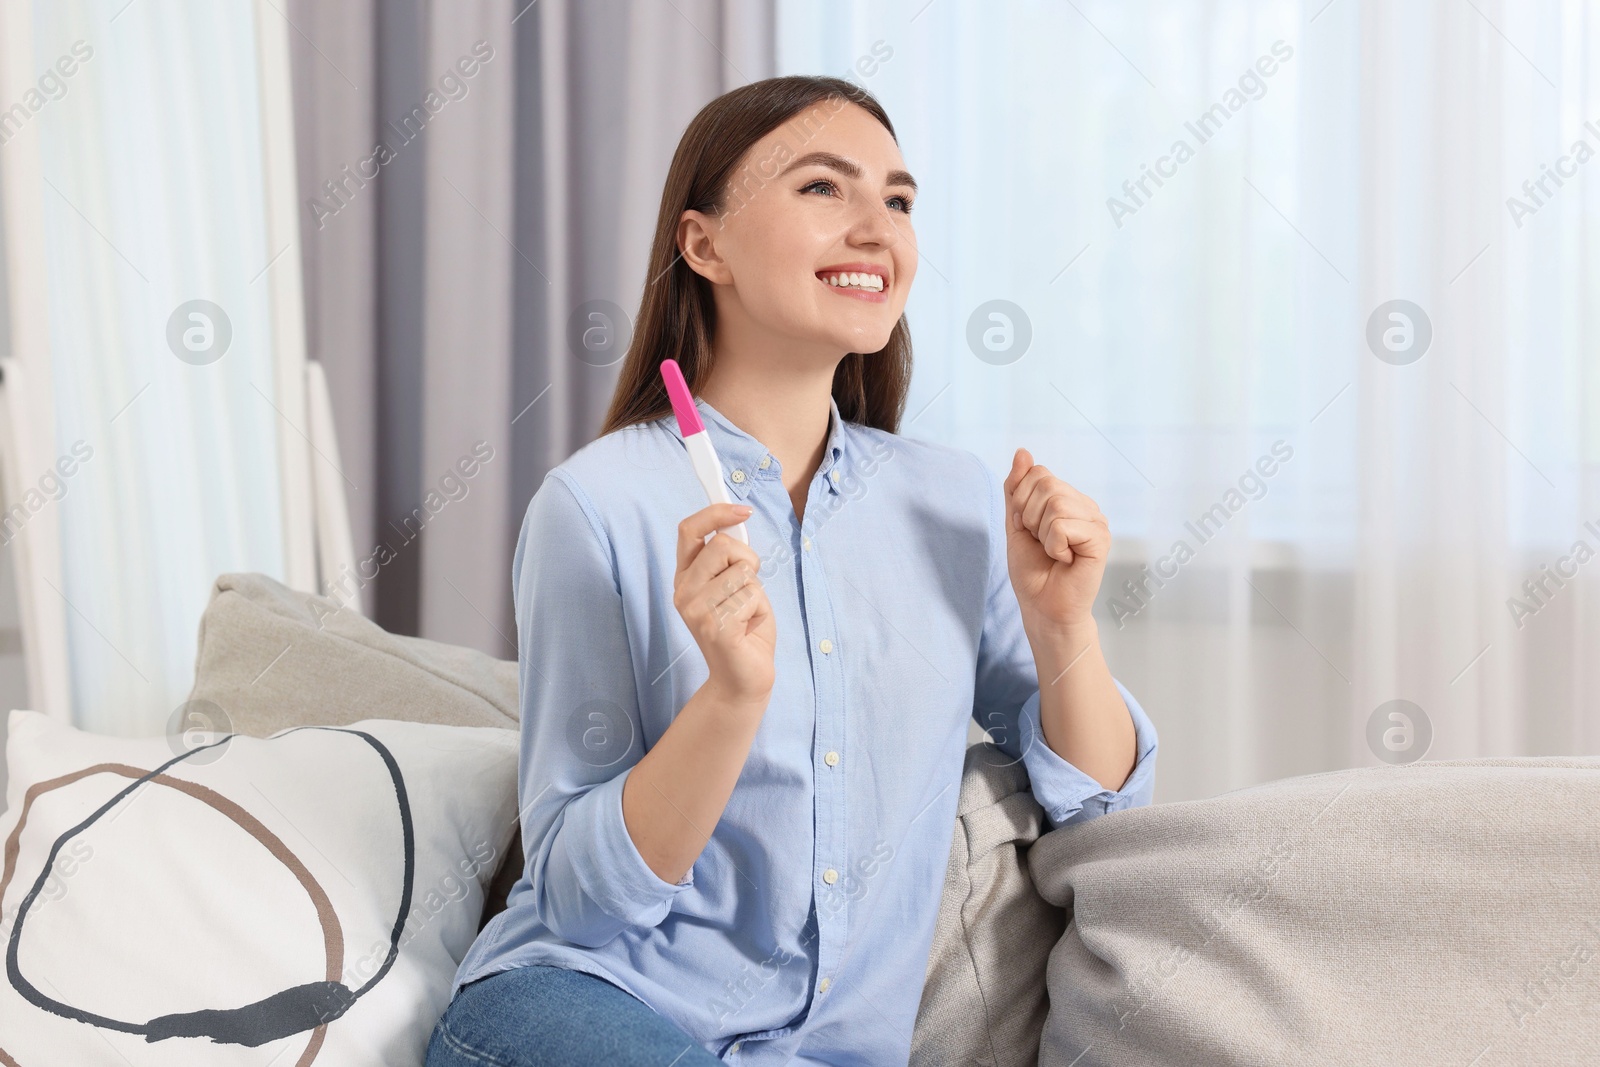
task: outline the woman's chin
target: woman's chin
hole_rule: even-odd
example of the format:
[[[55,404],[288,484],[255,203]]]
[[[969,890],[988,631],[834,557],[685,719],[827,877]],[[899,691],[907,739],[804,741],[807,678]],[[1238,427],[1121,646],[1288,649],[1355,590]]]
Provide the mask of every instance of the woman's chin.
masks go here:
[[[872,354],[879,352],[888,345],[892,330],[859,338],[848,349],[847,351]]]
[[[874,353],[880,351],[888,344],[892,331],[892,326],[888,329],[872,329],[837,331],[829,331],[825,339],[831,347],[850,353]]]

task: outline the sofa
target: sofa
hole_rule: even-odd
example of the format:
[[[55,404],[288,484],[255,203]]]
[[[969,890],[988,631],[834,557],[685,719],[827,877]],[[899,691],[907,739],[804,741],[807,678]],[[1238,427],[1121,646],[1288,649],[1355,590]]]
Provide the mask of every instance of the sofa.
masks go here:
[[[1600,758],[1522,758],[1424,762],[1300,776],[1192,802],[1156,804],[1050,830],[1018,763],[986,743],[968,749],[944,889],[912,1042],[914,1065],[1333,1064],[1580,1064],[1600,1057]],[[310,726],[372,737],[405,724],[478,739],[494,773],[479,783],[487,862],[469,867],[456,919],[435,921],[432,971],[387,1011],[405,1024],[365,1062],[414,1065],[443,1004],[440,978],[504,901],[523,861],[515,821],[514,768],[505,766],[518,718],[516,665],[467,649],[388,633],[347,606],[289,589],[261,574],[220,575],[202,621],[191,707],[216,720],[211,737],[267,739]],[[351,981],[306,988],[323,1021],[292,1063],[312,1064],[324,1035],[337,1046]],[[32,1013],[48,996],[0,1001],[0,1066],[35,1067],[7,1050],[8,1037],[60,1019]],[[181,1058],[172,1040],[173,1058],[136,1058],[134,1044],[112,1057],[54,1062],[266,1064],[267,1059]],[[6,876],[20,886],[30,847],[10,810]],[[28,799],[29,768],[17,753],[7,798]],[[265,1052],[291,1036],[287,1025],[249,1046]],[[359,1025],[380,1028],[385,1017],[373,1008]],[[123,1039],[102,1032],[86,1051]]]

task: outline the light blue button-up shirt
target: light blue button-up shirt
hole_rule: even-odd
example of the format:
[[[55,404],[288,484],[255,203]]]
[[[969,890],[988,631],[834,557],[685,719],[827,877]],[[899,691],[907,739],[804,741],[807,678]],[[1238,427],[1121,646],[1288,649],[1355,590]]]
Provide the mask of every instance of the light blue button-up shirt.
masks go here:
[[[1152,722],[1119,681],[1137,736],[1137,762],[1121,791],[1110,791],[1047,747],[1040,728],[1038,676],[1007,569],[1002,483],[975,454],[843,421],[834,402],[823,462],[808,486],[803,525],[781,480],[782,466],[759,441],[698,400],[733,499],[754,507],[746,525],[777,628],[775,686],[736,786],[705,848],[681,882],[669,884],[645,864],[624,823],[621,799],[627,775],[709,676],[705,660],[673,603],[677,524],[706,504],[673,415],[606,434],[551,471],[528,506],[512,562],[521,702],[520,819],[526,863],[504,910],[485,927],[460,965],[451,992],[472,979],[519,965],[548,963],[596,974],[631,992],[728,1064],[903,1064],[907,1061],[953,834],[969,720],[989,731],[996,760],[1022,760],[1050,828],[1151,801],[1157,738]]]

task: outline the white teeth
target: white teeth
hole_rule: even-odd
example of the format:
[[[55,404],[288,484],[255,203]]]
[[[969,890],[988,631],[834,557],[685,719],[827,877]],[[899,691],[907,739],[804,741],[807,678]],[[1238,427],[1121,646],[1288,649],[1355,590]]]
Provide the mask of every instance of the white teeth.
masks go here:
[[[824,276],[823,280],[831,286],[857,288],[869,291],[882,292],[884,285],[882,276],[868,273],[848,272]]]

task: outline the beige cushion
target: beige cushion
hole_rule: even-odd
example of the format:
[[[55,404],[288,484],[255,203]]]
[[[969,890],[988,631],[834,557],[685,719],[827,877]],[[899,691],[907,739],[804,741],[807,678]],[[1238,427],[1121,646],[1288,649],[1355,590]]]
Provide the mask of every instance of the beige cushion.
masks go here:
[[[967,749],[953,841],[909,1061],[913,1067],[1033,1067],[1038,1061],[1039,1039],[1049,1005],[1044,978],[1049,955],[1065,928],[1066,913],[1037,894],[1025,858],[1044,825],[1042,809],[1029,791],[1026,769],[989,743]]]
[[[201,705],[194,709],[195,724],[261,738],[287,727],[307,725],[343,726],[365,719],[391,719],[465,726],[517,729],[519,722],[517,665],[468,648],[390,633],[337,600],[296,591],[259,572],[219,575],[200,624],[195,680],[189,702],[206,701],[220,709],[221,721],[210,725],[201,720],[218,714]],[[518,828],[491,884],[482,919],[483,923],[504,907],[506,895],[520,873],[523,856]]]
[[[1027,857],[1041,895],[1072,912],[1072,922],[1048,959],[1050,1009],[1041,1044],[1040,1065],[1259,1065],[1297,1063],[1501,1065],[1594,1063],[1600,1034],[1600,757],[1466,760],[1351,770],[1291,778],[1203,800],[1130,809],[1046,833]]]

